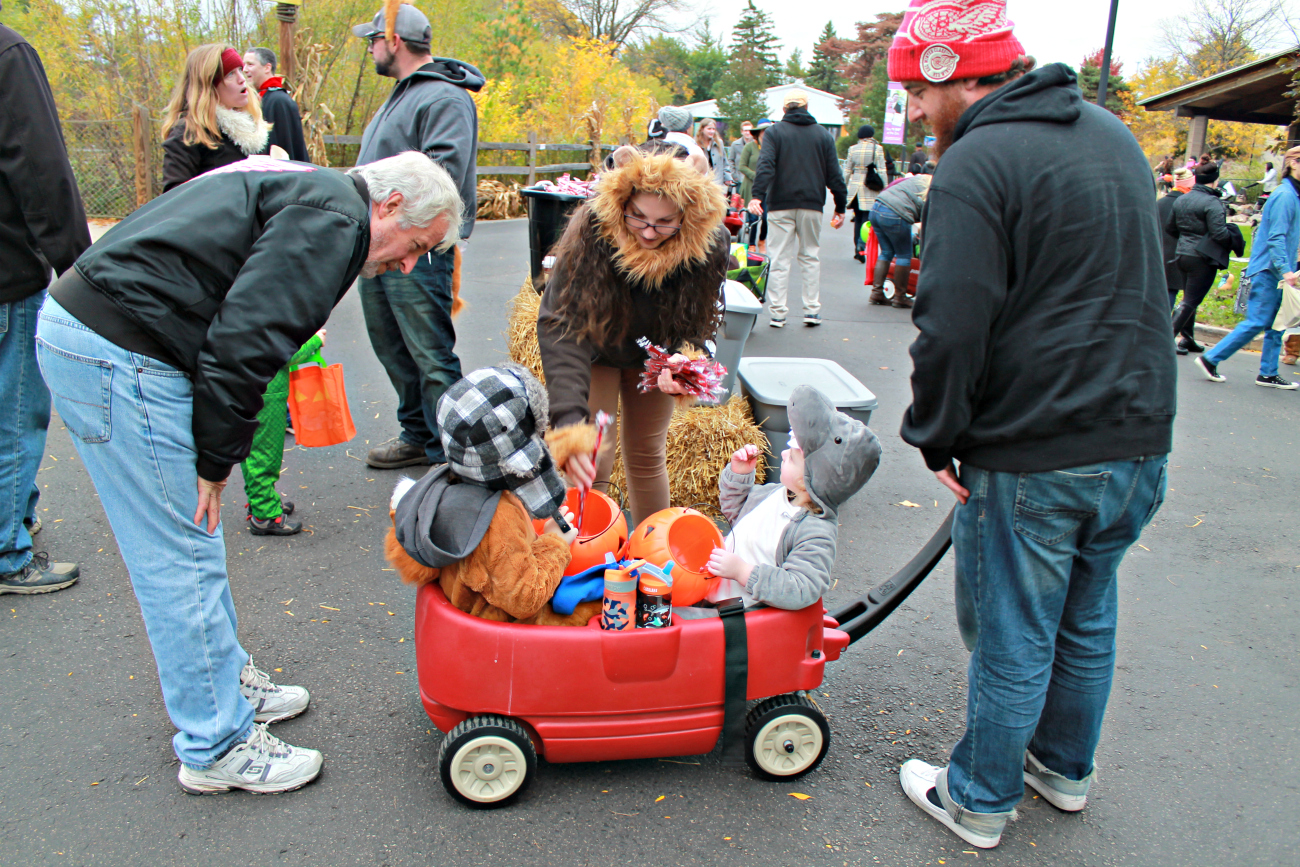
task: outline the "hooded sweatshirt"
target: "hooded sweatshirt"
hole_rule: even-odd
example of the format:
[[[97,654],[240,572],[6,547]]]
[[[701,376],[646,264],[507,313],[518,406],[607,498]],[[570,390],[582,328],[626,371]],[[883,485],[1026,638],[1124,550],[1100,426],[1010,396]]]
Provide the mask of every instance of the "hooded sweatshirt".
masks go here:
[[[866,484],[879,465],[881,450],[878,438],[865,424],[837,411],[831,402],[812,386],[801,385],[793,391],[788,405],[792,431],[804,457],[804,486],[819,511],[797,509],[783,529],[776,546],[775,564],[755,564],[743,594],[747,605],[751,600],[790,610],[802,609],[820,599],[829,587],[837,549],[839,507]],[[737,542],[744,533],[770,531],[770,524],[760,519],[757,526],[748,526],[744,520],[773,496],[786,497],[786,489],[779,483],[754,487],[755,474],[737,474],[727,465],[719,480],[721,510],[732,524]],[[715,602],[735,593],[721,588],[709,597]]]
[[[827,188],[832,192],[835,213],[845,213],[847,191],[832,138],[803,106],[786,112],[782,120],[764,133],[757,171],[753,182],[752,197],[761,201],[766,211],[798,209],[823,211]]]
[[[1175,407],[1175,364],[1153,178],[1138,143],[1114,114],[1083,101],[1072,70],[1054,63],[1008,83],[965,110],[955,127],[954,142],[935,171],[927,203],[921,273],[912,320],[921,333],[911,347],[913,402],[904,416],[901,438],[922,450],[929,469],[941,470],[954,459],[991,471],[1040,472],[1169,452]]]
[[[482,73],[472,65],[451,58],[433,57],[431,61],[395,84],[388,98],[367,126],[362,138],[357,164],[363,165],[410,150],[422,151],[441,165],[457,183],[464,205],[461,238],[469,238],[473,229],[477,207],[476,178],[478,119],[476,106],[470,92],[478,92],[486,82]]]

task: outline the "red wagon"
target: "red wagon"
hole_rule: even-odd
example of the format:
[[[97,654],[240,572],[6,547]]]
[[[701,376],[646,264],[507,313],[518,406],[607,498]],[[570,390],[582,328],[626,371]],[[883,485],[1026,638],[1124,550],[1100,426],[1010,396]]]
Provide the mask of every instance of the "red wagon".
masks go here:
[[[866,596],[828,616],[820,601],[800,611],[735,607],[694,619],[676,618],[672,627],[618,632],[600,630],[597,618],[584,628],[496,623],[454,609],[436,583],[422,587],[417,598],[415,633],[421,699],[431,720],[446,736],[439,752],[440,776],[449,794],[467,805],[482,808],[502,806],[514,799],[535,776],[539,754],[552,763],[692,755],[710,752],[723,737],[725,764],[746,764],[763,779],[792,779],[815,769],[830,748],[830,725],[807,692],[822,683],[824,665],[880,622],[927,576],[948,548],[951,517],[907,566]]]

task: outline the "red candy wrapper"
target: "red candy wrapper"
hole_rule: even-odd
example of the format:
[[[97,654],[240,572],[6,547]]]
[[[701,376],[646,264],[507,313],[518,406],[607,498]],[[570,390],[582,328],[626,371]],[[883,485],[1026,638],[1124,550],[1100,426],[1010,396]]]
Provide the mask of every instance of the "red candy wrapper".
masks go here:
[[[675,362],[669,362],[670,354],[662,348],[651,343],[644,337],[637,342],[649,355],[639,386],[641,392],[646,393],[656,388],[660,374],[664,370],[670,371],[672,376],[684,389],[684,393],[693,397],[713,399],[722,396],[722,382],[727,373],[726,366],[706,358]]]

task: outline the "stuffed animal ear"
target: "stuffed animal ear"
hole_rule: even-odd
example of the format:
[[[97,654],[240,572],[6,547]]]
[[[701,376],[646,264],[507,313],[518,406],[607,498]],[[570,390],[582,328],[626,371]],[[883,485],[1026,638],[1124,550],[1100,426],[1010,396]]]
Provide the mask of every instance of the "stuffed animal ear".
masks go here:
[[[636,147],[628,145],[618,147],[613,153],[612,158],[613,164],[615,168],[621,168],[631,163],[640,156],[640,152]]]
[[[709,167],[705,156],[701,153],[693,153],[687,158],[687,163],[694,167],[701,175],[709,175]]]

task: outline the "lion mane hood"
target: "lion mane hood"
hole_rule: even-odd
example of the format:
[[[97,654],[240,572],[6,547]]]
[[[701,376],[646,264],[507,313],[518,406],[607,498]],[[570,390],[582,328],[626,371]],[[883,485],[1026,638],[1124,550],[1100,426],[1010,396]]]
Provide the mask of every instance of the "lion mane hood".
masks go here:
[[[648,288],[659,288],[666,277],[680,268],[703,265],[713,247],[727,209],[722,188],[709,177],[704,176],[691,164],[667,155],[644,155],[635,147],[623,146],[614,153],[615,168],[601,175],[597,193],[588,203],[598,233],[615,249],[614,262],[618,269]],[[681,230],[654,250],[642,248],[624,222],[624,211],[629,198],[641,192],[655,193],[676,204],[682,214]]]

